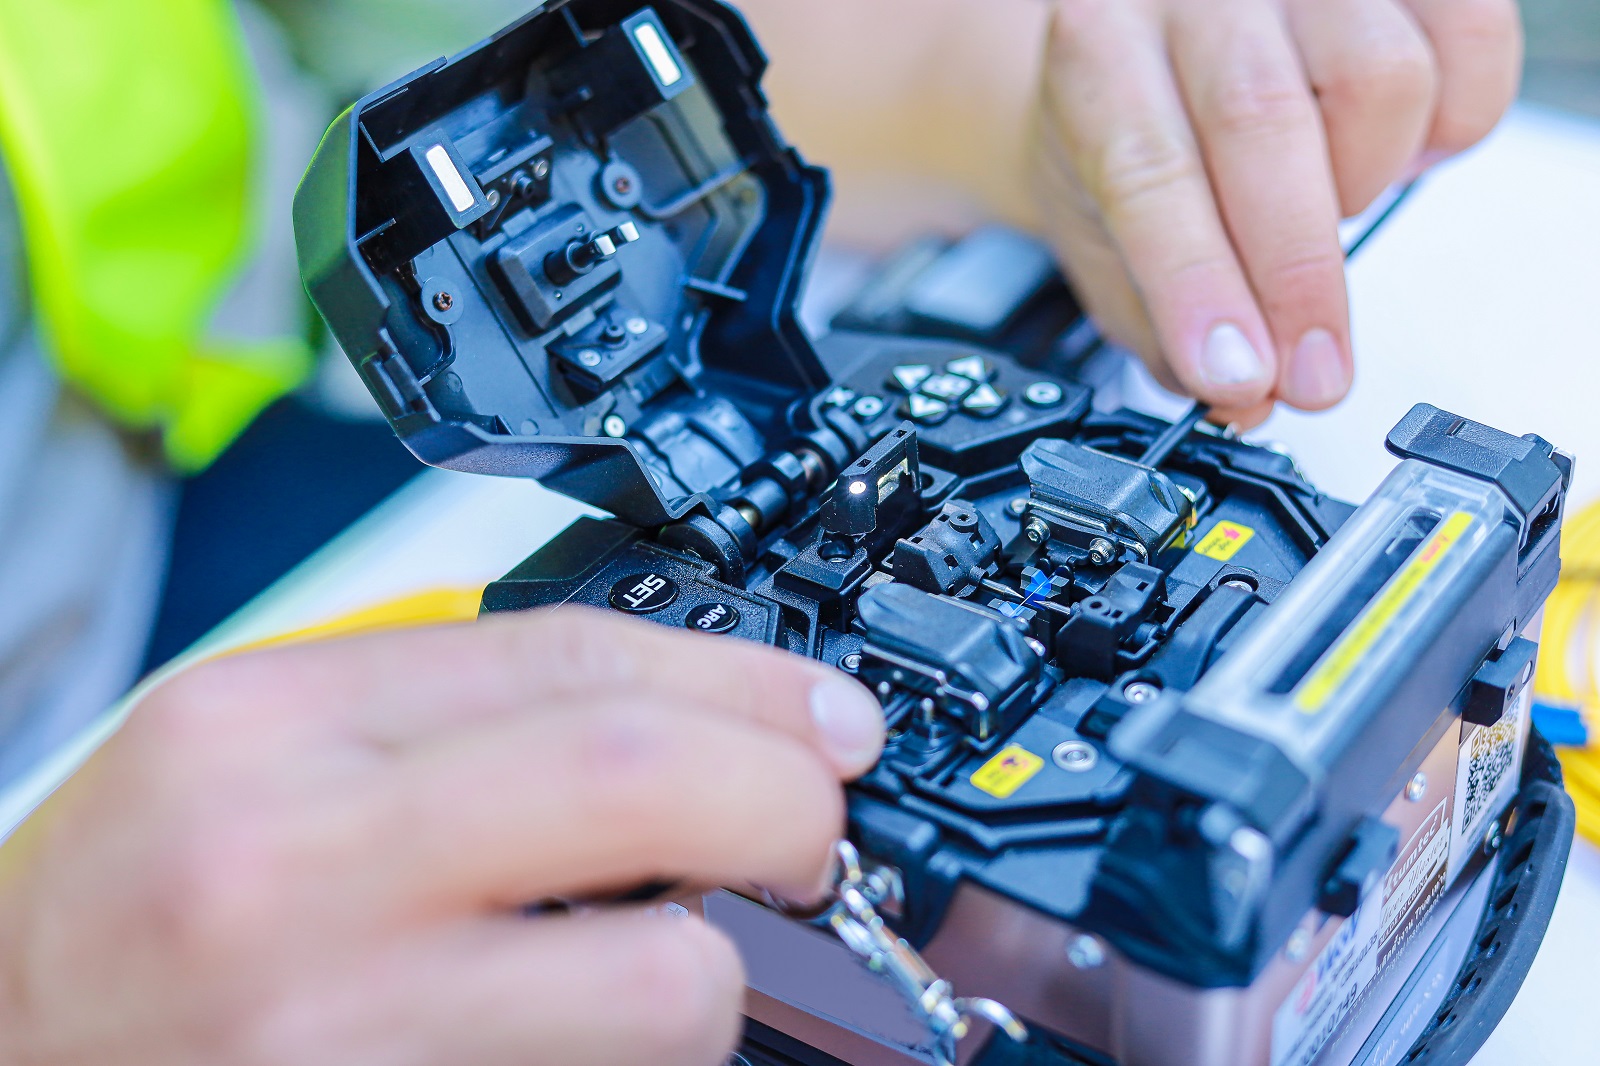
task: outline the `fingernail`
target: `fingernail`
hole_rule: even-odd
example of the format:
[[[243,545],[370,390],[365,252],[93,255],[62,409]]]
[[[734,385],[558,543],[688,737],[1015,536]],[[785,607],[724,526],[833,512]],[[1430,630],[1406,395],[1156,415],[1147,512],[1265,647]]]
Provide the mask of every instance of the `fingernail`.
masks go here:
[[[1344,397],[1350,386],[1350,376],[1336,340],[1328,330],[1317,328],[1306,333],[1293,352],[1283,385],[1284,399],[1296,407],[1319,408],[1330,406]]]
[[[885,724],[882,709],[876,700],[861,686],[841,678],[831,678],[821,682],[813,689],[810,702],[812,715],[818,730],[831,753],[842,769],[859,771],[867,769],[877,759],[883,745]]]
[[[1235,324],[1223,323],[1213,328],[1207,337],[1200,356],[1200,369],[1202,376],[1208,384],[1219,386],[1234,386],[1260,381],[1266,376],[1266,364],[1244,333]]]

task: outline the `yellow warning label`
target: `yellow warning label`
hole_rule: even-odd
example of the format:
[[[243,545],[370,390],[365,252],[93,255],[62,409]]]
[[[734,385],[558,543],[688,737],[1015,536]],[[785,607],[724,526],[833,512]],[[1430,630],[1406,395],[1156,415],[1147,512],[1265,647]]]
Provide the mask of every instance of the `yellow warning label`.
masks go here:
[[[1221,562],[1229,562],[1255,535],[1255,531],[1248,527],[1223,520],[1202,539],[1195,549],[1195,553]]]
[[[1000,799],[1009,798],[1024,784],[1035,776],[1044,765],[1044,760],[1037,755],[1016,744],[1005,748],[971,776],[971,785],[986,793]]]
[[[1457,512],[1444,521],[1434,534],[1389,583],[1377,600],[1369,606],[1326,656],[1296,694],[1295,703],[1304,714],[1318,713],[1385,633],[1395,618],[1414,596],[1424,581],[1438,566],[1472,524],[1474,518],[1466,512]]]

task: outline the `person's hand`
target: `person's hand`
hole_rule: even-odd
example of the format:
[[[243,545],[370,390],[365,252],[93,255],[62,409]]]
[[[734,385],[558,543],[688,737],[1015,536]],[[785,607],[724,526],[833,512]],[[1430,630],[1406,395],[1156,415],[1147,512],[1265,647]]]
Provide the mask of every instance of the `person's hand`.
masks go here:
[[[1515,0],[1054,0],[1034,161],[1046,225],[1088,309],[1111,338],[1138,352],[1162,384],[1214,404],[1221,420],[1259,422],[1276,399],[1309,411],[1330,407],[1347,393],[1353,372],[1338,220],[1362,211],[1387,186],[1483,138],[1508,107],[1517,89],[1523,43]]]
[[[618,892],[653,882],[765,886],[794,899],[816,898],[844,819],[840,780],[864,772],[880,754],[883,721],[875,699],[843,674],[770,649],[567,610],[535,616],[269,652],[206,665],[155,692],[116,739],[0,853],[0,1060],[11,1066],[497,1066],[620,1064],[719,1066],[735,1040],[743,988],[741,965],[730,942],[699,920],[617,909],[522,918],[526,903]]]

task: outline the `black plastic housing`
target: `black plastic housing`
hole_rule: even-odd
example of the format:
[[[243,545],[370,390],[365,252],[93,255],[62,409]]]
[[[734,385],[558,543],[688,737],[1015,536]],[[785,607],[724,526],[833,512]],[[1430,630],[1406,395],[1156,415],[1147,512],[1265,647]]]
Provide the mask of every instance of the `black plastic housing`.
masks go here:
[[[531,478],[644,526],[682,517],[741,465],[756,458],[790,404],[821,389],[830,378],[796,319],[796,303],[827,200],[826,172],[806,166],[770,123],[758,84],[766,62],[740,15],[721,3],[665,3],[641,9],[636,0],[574,0],[546,5],[472,50],[431,65],[359,101],[330,128],[297,194],[294,216],[302,271],[311,297],[402,440],[423,462],[464,471]],[[539,285],[544,248],[506,256],[548,229],[547,242],[594,235],[629,222],[639,239],[618,248],[603,277],[560,292],[568,306],[555,317],[532,313],[506,271],[528,267]],[[566,373],[567,357],[615,359],[594,314],[621,328],[631,349],[636,319],[651,350],[623,352],[627,365],[611,378]],[[697,437],[700,452],[733,458],[689,474],[639,441],[648,429]],[[666,87],[631,32],[645,32],[680,70]],[[707,413],[695,394],[714,378],[717,392],[741,401]]]

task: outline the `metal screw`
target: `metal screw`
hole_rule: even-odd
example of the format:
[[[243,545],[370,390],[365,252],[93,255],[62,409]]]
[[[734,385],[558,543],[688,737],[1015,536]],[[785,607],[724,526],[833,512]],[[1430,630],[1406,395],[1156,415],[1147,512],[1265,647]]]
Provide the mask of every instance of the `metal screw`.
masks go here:
[[[1049,538],[1049,528],[1041,519],[1033,518],[1024,526],[1024,534],[1027,540],[1036,545],[1045,543]]]
[[[1026,513],[1029,503],[1028,497],[1020,497],[1011,501],[1008,507],[1009,512],[1015,517],[1020,518]]]
[[[1075,968],[1082,970],[1094,969],[1103,965],[1106,960],[1105,950],[1096,938],[1086,933],[1075,938],[1068,948],[1068,959]]]
[[[1418,771],[1408,783],[1405,790],[1405,797],[1412,802],[1419,802],[1427,792],[1428,780],[1426,774]]]
[[[633,183],[629,177],[625,175],[620,175],[613,182],[613,189],[617,194],[625,196],[631,192],[633,187]]]
[[[1291,935],[1285,947],[1285,956],[1290,963],[1297,963],[1303,961],[1309,952],[1312,939],[1310,932],[1303,928],[1297,928]]]
[[[644,334],[649,330],[650,326],[649,322],[642,317],[636,316],[628,319],[625,325],[627,332],[636,336]]]
[[[1102,566],[1108,564],[1115,557],[1116,547],[1112,542],[1104,538],[1094,538],[1089,545],[1089,561],[1096,566]]]
[[[1064,398],[1064,392],[1060,386],[1051,382],[1036,382],[1028,387],[1024,395],[1026,401],[1033,406],[1042,407],[1050,407],[1060,404]]]
[[[603,430],[607,436],[619,439],[625,437],[630,429],[627,423],[620,415],[611,415],[606,417],[603,423]]]
[[[1098,753],[1094,747],[1084,741],[1068,741],[1059,745],[1053,750],[1052,757],[1056,765],[1066,771],[1077,773],[1085,772],[1093,768],[1098,763]]]
[[[578,358],[579,362],[586,367],[594,368],[600,365],[602,361],[602,357],[597,351],[591,350],[584,350],[579,353]]]
[[[453,296],[450,292],[441,291],[434,296],[432,302],[436,310],[442,313],[450,311],[454,303]]]
[[[858,652],[846,654],[841,660],[839,664],[841,669],[848,673],[854,674],[859,672],[862,664],[862,655]]]
[[[1501,848],[1503,841],[1502,827],[1498,820],[1491,823],[1487,831],[1482,845],[1483,853],[1487,856],[1491,856]]]
[[[1135,705],[1153,701],[1161,695],[1161,688],[1156,684],[1146,681],[1135,681],[1128,684],[1123,690],[1123,696],[1126,702]]]
[[[1256,590],[1255,586],[1248,581],[1240,578],[1233,578],[1222,583],[1222,587],[1224,587],[1253,594]]]
[[[534,178],[541,181],[548,177],[551,167],[551,163],[546,159],[542,158],[537,160],[533,163],[532,170]]]

